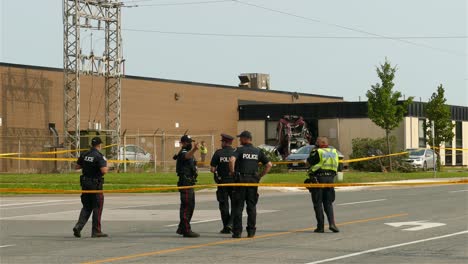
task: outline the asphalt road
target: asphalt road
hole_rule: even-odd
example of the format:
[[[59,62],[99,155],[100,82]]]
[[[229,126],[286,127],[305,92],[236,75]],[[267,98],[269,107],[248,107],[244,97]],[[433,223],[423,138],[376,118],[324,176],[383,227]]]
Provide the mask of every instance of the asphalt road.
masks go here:
[[[197,192],[197,204],[193,222],[193,230],[201,233],[201,238],[183,238],[175,234],[179,202],[178,194],[106,195],[103,217],[103,228],[111,237],[98,239],[90,238],[90,221],[82,232],[83,238],[74,238],[71,231],[81,209],[79,195],[27,196],[10,196],[0,197],[0,263],[7,263],[414,263],[468,263],[468,186],[464,185],[401,188],[372,188],[342,191],[338,191],[335,206],[337,222],[342,232],[318,234],[312,232],[315,221],[309,192],[292,192],[262,191],[258,208],[258,230],[256,239],[233,239],[228,235],[218,234],[221,226],[214,193],[210,191]]]

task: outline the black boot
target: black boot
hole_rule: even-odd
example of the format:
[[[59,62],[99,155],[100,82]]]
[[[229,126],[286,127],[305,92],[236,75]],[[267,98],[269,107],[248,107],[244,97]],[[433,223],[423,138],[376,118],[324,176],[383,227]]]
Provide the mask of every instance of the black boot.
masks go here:
[[[93,233],[92,236],[93,238],[97,238],[108,237],[108,235],[104,233],[100,232],[98,233]]]
[[[183,237],[187,237],[192,238],[200,237],[201,236],[197,233],[192,231],[190,231],[185,233],[184,232]]]
[[[340,231],[336,226],[335,224],[330,224],[329,228],[332,232],[336,233],[340,232]]]
[[[323,228],[318,227],[313,231],[316,233],[324,233],[324,228],[322,227]]]
[[[73,235],[78,238],[82,237],[81,236],[80,230],[76,227],[74,227],[73,230]]]
[[[230,234],[232,230],[232,228],[228,226],[224,227],[220,232],[222,234]]]

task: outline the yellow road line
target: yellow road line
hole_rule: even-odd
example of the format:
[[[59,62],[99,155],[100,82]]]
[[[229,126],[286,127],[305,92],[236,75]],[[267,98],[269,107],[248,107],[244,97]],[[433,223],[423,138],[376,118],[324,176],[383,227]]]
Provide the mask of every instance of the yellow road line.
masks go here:
[[[93,264],[106,263],[125,260],[159,255],[188,250],[208,247],[226,244],[230,244],[248,240],[255,240],[286,235],[296,233],[314,230],[316,228],[306,228],[302,229],[273,233],[269,234],[261,235],[251,238],[232,239],[212,242],[203,244],[199,244],[169,249],[148,252],[117,257],[110,258],[99,260],[87,262],[83,262],[82,264]],[[395,214],[379,217],[356,220],[342,223],[336,225],[341,226],[376,221],[392,218],[400,217],[409,215],[406,213],[402,213],[398,214]]]

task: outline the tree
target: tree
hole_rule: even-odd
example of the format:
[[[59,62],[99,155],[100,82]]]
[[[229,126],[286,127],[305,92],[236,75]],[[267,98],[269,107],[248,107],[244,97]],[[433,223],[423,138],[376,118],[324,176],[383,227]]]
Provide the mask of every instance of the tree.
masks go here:
[[[446,104],[445,91],[441,83],[437,88],[437,91],[433,93],[425,108],[425,115],[427,119],[425,125],[426,128],[428,141],[430,145],[435,144],[432,147],[437,154],[438,157],[440,157],[440,151],[439,147],[443,141],[444,142],[451,141],[454,136],[453,130],[454,124],[452,123],[450,107]],[[432,121],[434,121],[434,139],[433,141],[432,134]],[[436,160],[438,168],[440,168],[440,158]]]
[[[371,90],[367,91],[366,95],[368,99],[368,116],[376,125],[384,129],[385,131],[387,154],[391,154],[390,143],[390,132],[399,126],[407,111],[409,103],[412,103],[412,97],[408,98],[408,100],[400,101],[399,100],[402,96],[401,92],[397,91],[393,91],[394,85],[395,85],[393,81],[395,76],[396,68],[391,66],[390,62],[386,59],[384,64],[381,64],[380,67],[376,67],[377,74],[381,81],[382,82],[371,86]],[[389,170],[392,171],[392,161],[389,155]]]

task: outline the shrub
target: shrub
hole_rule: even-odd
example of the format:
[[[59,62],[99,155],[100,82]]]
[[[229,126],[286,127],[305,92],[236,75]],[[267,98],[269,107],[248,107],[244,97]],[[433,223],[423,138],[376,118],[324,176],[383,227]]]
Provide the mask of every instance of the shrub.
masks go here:
[[[374,139],[370,138],[356,138],[352,140],[352,153],[350,156],[351,159],[357,158],[377,156],[384,155],[388,154],[386,150],[386,138],[378,138]],[[356,170],[376,172],[381,172],[386,171],[389,166],[389,161],[388,157],[384,157],[386,158],[381,158],[365,161],[350,163],[350,167]],[[405,154],[400,156],[392,156],[392,163],[394,164],[394,168],[398,170],[404,172],[412,171],[411,167],[403,160],[408,157]],[[390,139],[390,145],[391,153],[396,153],[396,139],[393,135]]]

